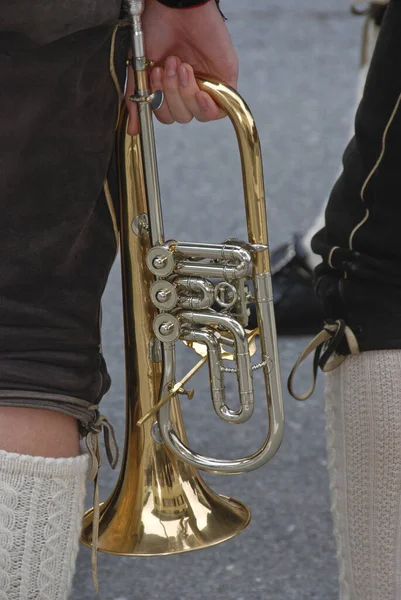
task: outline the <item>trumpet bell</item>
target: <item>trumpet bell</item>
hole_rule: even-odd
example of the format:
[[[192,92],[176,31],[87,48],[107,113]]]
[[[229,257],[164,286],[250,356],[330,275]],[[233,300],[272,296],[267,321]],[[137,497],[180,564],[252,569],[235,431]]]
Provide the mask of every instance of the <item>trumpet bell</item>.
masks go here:
[[[119,527],[121,510],[117,499],[114,504],[112,499],[107,503],[101,504],[101,514],[107,514],[108,518],[101,521],[99,532],[100,536],[98,550],[110,554],[130,556],[159,556],[175,554],[202,549],[224,542],[239,534],[248,524],[250,520],[250,515],[246,506],[235,500],[214,494],[208,489],[206,494],[204,487],[199,483],[199,490],[195,490],[195,494],[200,492],[196,500],[197,508],[189,504],[188,498],[181,508],[172,515],[168,515],[166,519],[161,519],[154,513],[153,518],[145,517],[146,509],[139,515],[135,514],[130,527],[123,530]],[[91,538],[93,509],[84,515],[82,543],[91,548]]]
[[[218,495],[209,488],[199,475],[195,468],[187,465],[168,452],[164,446],[154,443],[151,436],[141,433],[131,440],[135,447],[130,444],[123,462],[131,464],[121,472],[130,472],[130,477],[121,477],[109,499],[100,506],[100,516],[98,550],[112,554],[136,556],[149,556],[175,554],[209,547],[228,540],[241,532],[250,522],[250,511],[245,505],[233,499]],[[92,539],[93,508],[84,515],[82,542],[91,547]],[[177,424],[179,408],[174,409],[176,426],[182,430],[181,422]]]

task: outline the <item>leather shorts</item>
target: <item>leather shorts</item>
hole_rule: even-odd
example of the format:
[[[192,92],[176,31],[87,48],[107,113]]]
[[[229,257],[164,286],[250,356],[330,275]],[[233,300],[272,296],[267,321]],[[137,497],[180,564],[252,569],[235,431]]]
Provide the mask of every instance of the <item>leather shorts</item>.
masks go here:
[[[120,0],[73,0],[66,2],[51,0],[17,0],[0,5],[0,355],[0,404],[47,408],[76,416],[84,427],[97,415],[94,408],[111,384],[101,352],[99,326],[101,298],[117,251],[118,231],[117,187],[114,154],[115,132],[122,103],[129,38],[127,23],[120,20]]]

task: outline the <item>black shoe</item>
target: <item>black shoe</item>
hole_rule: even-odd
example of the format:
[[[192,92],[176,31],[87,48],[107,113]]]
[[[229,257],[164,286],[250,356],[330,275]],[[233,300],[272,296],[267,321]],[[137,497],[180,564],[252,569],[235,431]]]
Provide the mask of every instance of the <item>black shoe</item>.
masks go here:
[[[278,335],[315,335],[321,330],[323,323],[323,315],[321,307],[313,289],[312,271],[305,260],[305,256],[300,243],[301,236],[295,234],[292,242],[282,245],[271,254],[272,274],[275,314]],[[255,308],[252,304],[250,320],[248,327],[251,329],[257,326]]]

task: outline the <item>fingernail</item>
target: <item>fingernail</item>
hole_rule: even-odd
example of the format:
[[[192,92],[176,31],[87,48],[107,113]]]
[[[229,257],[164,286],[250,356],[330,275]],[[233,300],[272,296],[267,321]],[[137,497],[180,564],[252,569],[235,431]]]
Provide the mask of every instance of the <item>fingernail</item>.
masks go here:
[[[207,101],[203,96],[199,96],[197,99],[199,105],[201,109],[205,112],[207,112],[209,106]]]
[[[179,78],[180,85],[183,87],[187,87],[189,83],[189,79],[187,71],[185,67],[181,65],[178,70]]]
[[[167,76],[172,77],[176,75],[177,71],[177,62],[175,58],[169,58],[166,62],[166,70]]]

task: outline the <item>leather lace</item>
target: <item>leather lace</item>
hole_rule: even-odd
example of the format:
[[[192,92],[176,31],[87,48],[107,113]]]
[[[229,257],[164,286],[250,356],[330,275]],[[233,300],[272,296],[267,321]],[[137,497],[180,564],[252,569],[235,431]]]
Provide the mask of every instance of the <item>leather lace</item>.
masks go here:
[[[106,453],[110,466],[115,469],[118,462],[119,454],[114,429],[105,416],[100,414],[98,405],[93,405],[88,408],[95,412],[95,417],[89,425],[85,440],[86,446],[91,459],[91,465],[88,477],[89,480],[94,483],[93,500],[92,553],[91,561],[92,565],[92,576],[95,589],[97,594],[99,593],[98,568],[98,546],[100,514],[99,484],[98,479],[99,469],[102,463],[100,451],[99,436],[103,431]]]
[[[324,372],[329,372],[335,369],[345,361],[346,356],[341,354],[336,353],[342,343],[346,340],[350,354],[355,355],[360,353],[359,346],[355,335],[349,326],[342,320],[337,320],[333,322],[326,322],[322,330],[305,348],[300,355],[293,368],[289,376],[287,385],[289,393],[298,401],[305,401],[312,395],[315,390],[318,370],[319,368]],[[311,385],[305,393],[297,394],[294,389],[294,378],[299,367],[312,353],[314,353],[313,364],[313,380]]]

